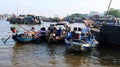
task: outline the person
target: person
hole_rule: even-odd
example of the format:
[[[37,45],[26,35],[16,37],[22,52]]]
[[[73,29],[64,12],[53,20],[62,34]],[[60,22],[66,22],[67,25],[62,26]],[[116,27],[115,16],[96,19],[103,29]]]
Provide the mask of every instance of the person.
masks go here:
[[[77,29],[78,28],[74,27],[73,31],[69,31],[66,37],[67,40],[75,39],[75,36]]]
[[[46,36],[47,32],[45,27],[41,27],[39,31],[38,29],[37,35],[40,39],[41,37],[41,41],[46,41]]]
[[[33,26],[30,31],[27,31],[31,37],[32,35],[33,39],[35,37],[37,37],[36,34],[35,28]]]
[[[70,41],[72,38],[72,34],[70,30],[69,30],[67,34],[66,39]]]
[[[82,30],[82,28],[79,27],[78,30],[80,33]]]
[[[66,31],[67,30],[63,29],[61,35],[64,36],[66,35]]]
[[[83,43],[87,41],[87,39],[84,33],[81,33],[80,38],[80,39]]]
[[[52,25],[49,26],[50,32],[53,32],[54,26]]]
[[[51,32],[51,28],[49,26],[46,32],[46,35],[49,36]]]
[[[91,29],[89,25],[90,24],[86,25],[86,29],[85,27],[81,32],[81,36],[79,37],[81,41],[82,39],[85,43],[88,38],[89,41],[92,36]]]
[[[39,31],[38,29],[37,35],[39,36],[46,35],[47,32],[45,27],[42,27],[42,29],[41,27]]]
[[[35,28],[33,26],[30,31],[32,35],[35,35],[36,33]]]
[[[61,36],[62,30],[60,26],[58,30],[56,30],[56,36]]]
[[[51,30],[50,36],[53,37],[51,36],[55,37],[56,35],[56,31],[57,29],[55,25],[53,28],[53,30]]]
[[[48,37],[48,42],[50,39],[55,40],[56,36],[56,32],[57,30],[56,26],[50,26],[49,34],[47,35]]]
[[[82,28],[81,30],[80,26],[76,32],[76,37],[75,35],[76,39],[80,39],[79,38],[81,34]]]
[[[75,39],[76,39],[76,35],[77,27],[74,27],[73,31],[71,33],[72,38]]]
[[[85,29],[84,27],[84,29],[80,32],[83,33],[85,34],[86,37],[88,33],[89,34],[91,35],[91,29],[88,24]]]

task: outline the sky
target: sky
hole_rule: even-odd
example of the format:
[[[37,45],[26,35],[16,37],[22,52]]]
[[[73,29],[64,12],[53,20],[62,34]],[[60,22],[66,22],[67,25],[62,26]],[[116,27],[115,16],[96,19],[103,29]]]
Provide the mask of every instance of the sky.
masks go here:
[[[17,14],[31,14],[44,16],[53,17],[57,16],[62,17],[64,17],[71,14],[76,13],[80,13],[87,14],[85,13],[89,14],[91,10],[92,11],[99,11],[97,12],[102,13],[107,10],[108,6],[110,0],[0,0],[0,14],[14,14],[12,13]],[[120,0],[112,0],[111,7],[111,8],[120,9]]]

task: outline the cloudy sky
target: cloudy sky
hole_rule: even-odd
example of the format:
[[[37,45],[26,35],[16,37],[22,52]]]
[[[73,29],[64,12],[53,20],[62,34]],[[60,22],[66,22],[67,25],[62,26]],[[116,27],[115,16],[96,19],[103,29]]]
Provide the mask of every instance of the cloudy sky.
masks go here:
[[[63,17],[70,14],[75,13],[90,13],[90,11],[97,11],[101,13],[102,13],[107,10],[108,5],[110,0],[0,0],[0,14],[7,13],[11,14],[14,13],[16,14],[18,12],[20,14],[33,14],[37,15],[50,16],[58,16]],[[120,0],[112,0],[111,8],[120,9]]]

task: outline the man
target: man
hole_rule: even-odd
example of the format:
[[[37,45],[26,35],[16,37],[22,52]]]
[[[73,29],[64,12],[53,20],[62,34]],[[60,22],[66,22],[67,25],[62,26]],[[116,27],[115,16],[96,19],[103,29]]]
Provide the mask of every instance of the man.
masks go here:
[[[35,29],[33,26],[30,31],[31,31],[31,34],[36,34]]]
[[[56,36],[61,36],[62,30],[60,26],[59,28],[56,32]]]
[[[90,26],[88,25],[86,25],[86,29],[85,27],[81,32],[81,36],[79,38],[84,40],[85,42],[87,38],[90,39],[92,35]]]
[[[78,28],[74,27],[73,31],[69,32],[68,33],[66,38],[69,40],[72,39],[77,39],[75,37],[77,29]]]
[[[84,27],[84,29],[80,32],[83,33],[85,34],[86,37],[88,33],[89,34],[91,35],[91,29],[88,24],[85,29]]]

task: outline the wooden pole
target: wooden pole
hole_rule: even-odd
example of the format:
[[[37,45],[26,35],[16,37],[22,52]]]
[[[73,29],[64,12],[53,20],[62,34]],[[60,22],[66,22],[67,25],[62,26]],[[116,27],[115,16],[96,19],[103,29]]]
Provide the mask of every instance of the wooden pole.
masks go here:
[[[111,4],[112,0],[110,0],[107,11],[106,10],[105,22],[107,22],[107,16],[110,9]]]

